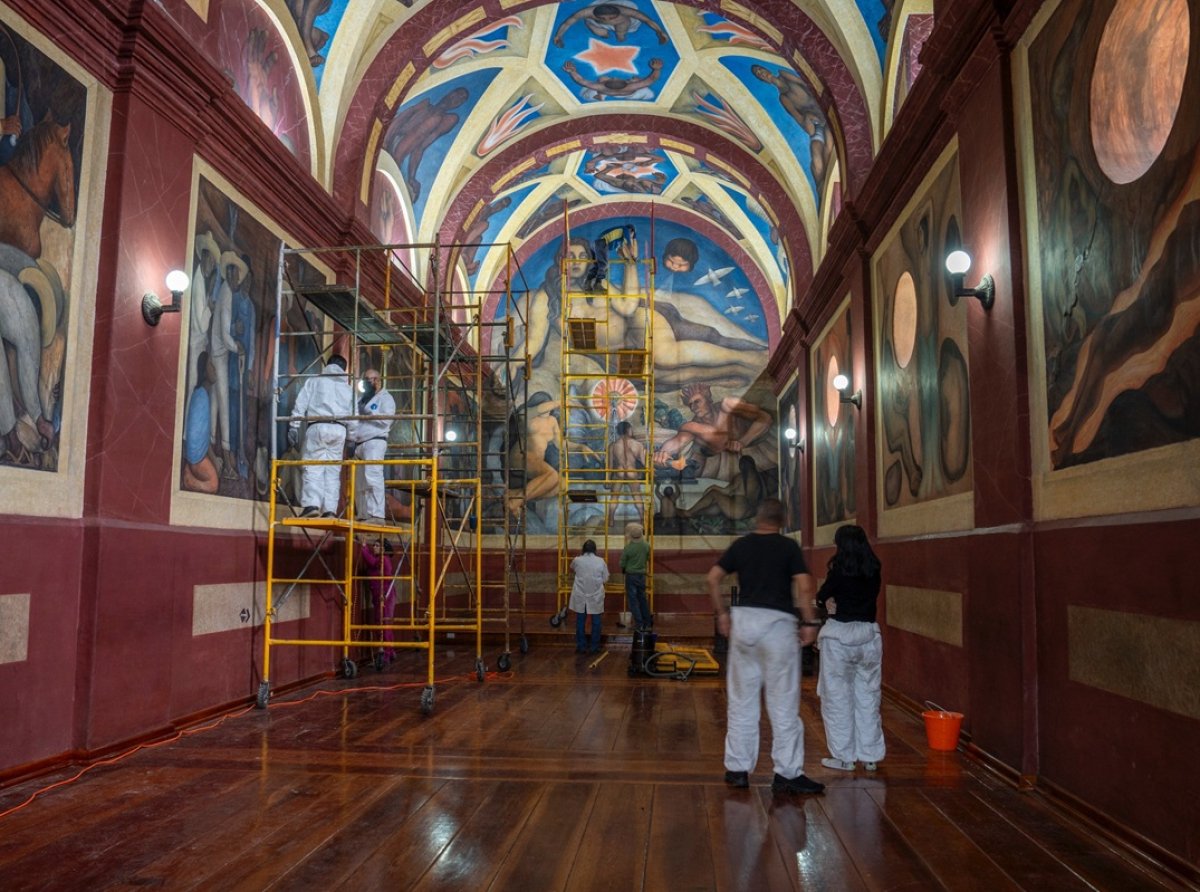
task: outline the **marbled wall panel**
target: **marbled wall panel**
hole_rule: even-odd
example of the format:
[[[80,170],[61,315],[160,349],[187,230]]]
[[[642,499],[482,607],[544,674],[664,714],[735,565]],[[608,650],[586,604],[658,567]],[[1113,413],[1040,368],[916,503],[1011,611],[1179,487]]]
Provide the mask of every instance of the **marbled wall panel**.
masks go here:
[[[0,732],[0,770],[45,759],[72,748],[72,729],[79,630],[81,529],[60,522],[22,520],[16,523],[0,523],[0,530],[9,559],[0,560],[0,592],[5,593],[0,611],[0,647],[6,651],[0,658]],[[10,559],[21,554],[25,560]]]
[[[1038,705],[1040,736],[1040,773],[1049,781],[1085,800],[1193,864],[1200,861],[1200,842],[1193,829],[1200,825],[1200,774],[1178,770],[1182,744],[1200,738],[1200,721],[1071,679],[1071,662],[1086,664],[1097,659],[1097,653],[1072,652],[1071,615],[1073,609],[1137,614],[1149,621],[1194,626],[1200,619],[1200,605],[1195,598],[1195,543],[1200,540],[1200,519],[1130,525],[1085,525],[1040,531],[1035,535],[1038,647]],[[1141,790],[1154,790],[1153,795],[1130,796],[1117,778],[1135,778]],[[1128,685],[1147,686],[1149,680],[1129,679]],[[1146,672],[1150,666],[1129,666],[1128,672]]]
[[[129,93],[121,96],[114,110],[114,129],[126,131],[110,182],[119,189],[106,208],[105,231],[120,233],[103,262],[101,278],[112,282],[112,292],[102,291],[96,310],[96,353],[88,452],[88,509],[104,517],[136,521],[166,521],[173,480],[171,419],[173,415],[182,313],[164,315],[155,329],[147,326],[141,314],[141,295],[150,290],[166,298],[164,278],[170,269],[191,269],[187,238],[192,145],[187,136],[165,122],[146,104]]]

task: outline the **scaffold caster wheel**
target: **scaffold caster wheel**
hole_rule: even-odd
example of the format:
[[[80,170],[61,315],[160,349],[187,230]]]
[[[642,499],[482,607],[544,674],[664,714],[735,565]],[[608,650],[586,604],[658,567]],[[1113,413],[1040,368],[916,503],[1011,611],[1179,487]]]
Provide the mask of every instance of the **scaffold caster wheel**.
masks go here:
[[[508,671],[511,667],[511,661],[509,653],[505,652],[498,659],[497,666],[500,671]]]
[[[256,700],[256,708],[261,709],[266,709],[269,701],[270,691],[269,682],[264,681],[259,684]]]
[[[420,703],[420,709],[423,715],[428,715],[433,712],[435,698],[433,686],[427,686],[422,691]]]
[[[528,653],[530,648],[529,642],[526,636],[522,635],[519,642],[519,647],[520,653],[524,655]]]
[[[356,678],[358,671],[357,663],[353,660],[347,658],[342,661],[342,670],[343,676],[347,679],[352,679]]]
[[[377,651],[374,656],[373,661],[374,668],[378,672],[382,672],[385,666],[384,655],[382,651]]]
[[[550,625],[554,628],[558,628],[562,622],[562,616],[557,613],[552,615],[549,621]]]
[[[475,666],[477,681],[482,682],[485,680],[486,672],[486,666],[482,659],[477,659]]]

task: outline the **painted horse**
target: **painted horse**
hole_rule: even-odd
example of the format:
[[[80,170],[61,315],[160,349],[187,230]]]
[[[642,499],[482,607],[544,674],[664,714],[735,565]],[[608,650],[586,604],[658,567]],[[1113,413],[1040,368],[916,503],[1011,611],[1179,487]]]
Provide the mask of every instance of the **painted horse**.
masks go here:
[[[59,125],[48,115],[21,138],[9,162],[0,168],[0,243],[8,243],[36,260],[40,257],[42,249],[40,229],[43,218],[48,215],[66,228],[73,226],[76,213],[75,176],[74,160],[69,144],[71,125]],[[57,203],[58,211],[51,209],[52,200]]]

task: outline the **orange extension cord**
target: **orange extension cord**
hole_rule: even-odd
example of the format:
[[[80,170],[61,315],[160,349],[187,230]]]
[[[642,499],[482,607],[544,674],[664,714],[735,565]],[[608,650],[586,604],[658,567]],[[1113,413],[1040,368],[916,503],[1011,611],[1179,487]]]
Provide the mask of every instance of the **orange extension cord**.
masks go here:
[[[240,710],[229,713],[209,724],[181,730],[172,736],[162,740],[138,745],[117,756],[92,762],[82,768],[73,776],[48,785],[34,792],[24,801],[0,813],[0,819],[24,809],[41,796],[57,788],[72,784],[95,768],[119,763],[141,751],[161,747],[175,742],[183,738],[216,729],[228,720],[237,718],[258,710],[252,705]],[[392,685],[348,688],[333,690],[321,689],[302,699],[277,701],[268,704],[268,709],[292,707],[304,704],[323,696],[337,696],[354,693],[386,692],[425,686],[425,682],[408,682]],[[488,672],[485,678],[493,680],[512,678],[513,672]],[[477,677],[473,672],[464,677],[447,679],[450,682],[476,681]]]

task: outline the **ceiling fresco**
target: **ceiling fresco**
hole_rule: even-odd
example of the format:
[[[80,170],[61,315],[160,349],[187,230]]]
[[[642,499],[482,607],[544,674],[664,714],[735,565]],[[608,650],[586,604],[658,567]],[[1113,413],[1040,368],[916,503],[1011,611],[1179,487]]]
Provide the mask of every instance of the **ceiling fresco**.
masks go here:
[[[836,214],[864,177],[896,106],[917,72],[916,56],[932,25],[930,0],[763,0],[739,5],[722,0],[466,0],[226,0],[218,9],[247,9],[220,27],[223,60],[239,95],[328,189],[350,201],[383,242],[457,241],[477,246],[462,253],[457,274],[473,288],[489,287],[504,264],[505,246],[551,237],[542,231],[562,226],[564,209],[613,216],[628,212],[628,202],[647,202],[738,247],[766,290],[760,311],[778,324],[812,277]],[[904,42],[897,73],[885,72],[891,42]]]

